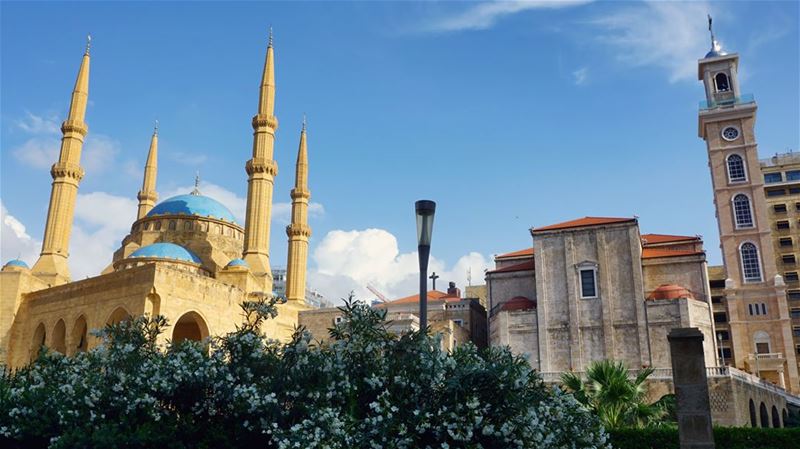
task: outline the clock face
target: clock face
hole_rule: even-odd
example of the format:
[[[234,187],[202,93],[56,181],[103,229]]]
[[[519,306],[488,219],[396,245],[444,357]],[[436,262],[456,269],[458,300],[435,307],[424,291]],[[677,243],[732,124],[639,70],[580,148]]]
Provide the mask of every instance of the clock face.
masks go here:
[[[739,130],[734,127],[731,126],[724,128],[722,132],[722,136],[725,140],[730,141],[732,141],[739,137]]]

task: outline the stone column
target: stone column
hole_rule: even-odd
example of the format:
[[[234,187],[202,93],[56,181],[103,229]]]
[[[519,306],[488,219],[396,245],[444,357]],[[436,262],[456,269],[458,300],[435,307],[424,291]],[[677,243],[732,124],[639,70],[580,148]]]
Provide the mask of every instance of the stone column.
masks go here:
[[[702,332],[696,328],[676,328],[671,330],[668,336],[670,347],[673,378],[677,400],[677,414],[680,445],[680,449],[715,449],[714,442],[703,343],[704,338]]]

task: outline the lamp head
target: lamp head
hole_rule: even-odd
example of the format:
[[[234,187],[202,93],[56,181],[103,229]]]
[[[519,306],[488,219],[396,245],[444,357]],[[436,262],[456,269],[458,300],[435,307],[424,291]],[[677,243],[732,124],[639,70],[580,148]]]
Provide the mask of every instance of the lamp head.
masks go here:
[[[417,223],[418,246],[430,246],[431,242],[434,217],[436,205],[434,201],[426,200],[420,200],[415,202],[415,207]]]

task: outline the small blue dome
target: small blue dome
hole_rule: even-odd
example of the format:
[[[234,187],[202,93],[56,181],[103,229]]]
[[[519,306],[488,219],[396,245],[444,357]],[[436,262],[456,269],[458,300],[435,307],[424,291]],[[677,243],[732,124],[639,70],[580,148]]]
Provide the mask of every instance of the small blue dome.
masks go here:
[[[23,260],[17,259],[12,259],[3,266],[7,266],[19,267],[23,268],[30,269],[30,268]]]
[[[200,258],[184,247],[170,243],[155,243],[138,249],[129,256],[131,258],[153,258],[170,259],[196,263],[199,264],[202,262]]]
[[[231,260],[227,265],[227,267],[242,267],[249,268],[249,264],[244,260],[240,258],[238,258]]]
[[[178,214],[191,215],[214,218],[233,223],[236,223],[235,217],[229,209],[219,202],[207,196],[190,194],[180,195],[169,198],[156,205],[147,215],[149,217],[168,214]]]

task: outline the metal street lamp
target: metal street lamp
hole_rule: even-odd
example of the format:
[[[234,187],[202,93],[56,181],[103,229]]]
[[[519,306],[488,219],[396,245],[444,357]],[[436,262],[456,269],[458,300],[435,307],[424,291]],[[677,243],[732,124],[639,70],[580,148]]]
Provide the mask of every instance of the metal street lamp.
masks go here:
[[[426,200],[418,200],[415,204],[418,244],[418,248],[420,275],[420,293],[419,297],[420,313],[420,326],[422,330],[427,330],[427,273],[435,210],[436,205],[434,201]]]

